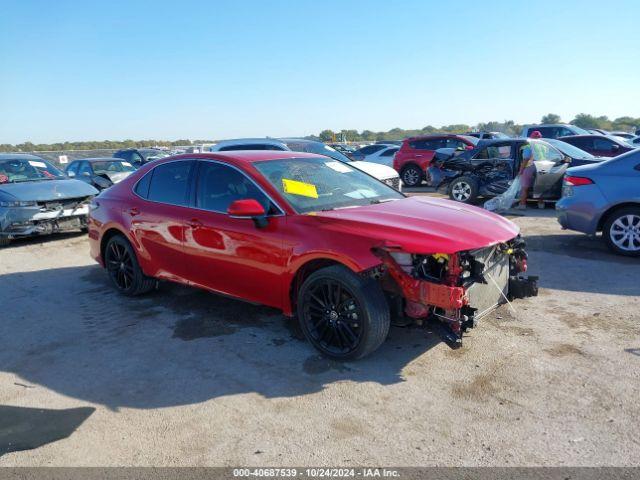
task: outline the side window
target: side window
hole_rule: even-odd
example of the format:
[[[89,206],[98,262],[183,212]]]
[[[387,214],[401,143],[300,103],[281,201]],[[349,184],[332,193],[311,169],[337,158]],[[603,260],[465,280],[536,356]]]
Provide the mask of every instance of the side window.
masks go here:
[[[78,172],[79,176],[91,176],[93,175],[93,171],[89,162],[83,161],[80,165]]]
[[[576,137],[565,141],[581,149],[589,150],[593,148],[593,142],[591,138],[587,137]]]
[[[611,140],[604,138],[594,138],[593,141],[593,148],[596,150],[607,151],[611,150],[613,143]]]
[[[557,132],[555,127],[531,127],[528,133],[530,137],[532,133],[532,132],[537,130],[541,133],[542,137],[547,138],[557,138]]]
[[[574,135],[574,132],[564,127],[563,127],[559,129],[559,137]]]
[[[149,189],[153,173],[153,169],[141,178],[136,185],[134,190],[136,194],[143,198],[148,199]]]
[[[129,152],[130,156],[130,163],[135,164],[140,164],[144,163],[144,159],[143,158],[139,153],[135,152]]]
[[[369,155],[374,153],[386,147],[378,145],[369,145],[360,149],[360,152],[365,155]]]
[[[452,148],[456,149],[459,148],[463,148],[463,150],[466,146],[466,144],[465,143],[459,140],[451,138],[449,138],[444,140],[444,144],[445,144],[444,148]]]
[[[562,161],[564,157],[559,151],[552,147],[548,144],[541,142],[533,142],[531,144],[533,155],[534,161],[545,161],[558,162]]]
[[[72,162],[67,168],[67,174],[73,174],[74,176],[78,174],[78,171],[80,162]]]
[[[153,174],[150,183],[147,198],[152,201],[181,206],[188,206],[189,176],[194,164],[194,161],[177,161],[167,163],[160,165],[153,169]]]
[[[445,148],[446,142],[442,139],[427,139],[425,140],[417,140],[410,143],[410,145],[413,149],[420,150],[436,150],[440,148]]]
[[[197,181],[196,206],[202,209],[225,214],[233,201],[244,199],[254,199],[261,203],[269,215],[276,212],[266,195],[245,175],[232,167],[212,162],[201,162]]]
[[[381,153],[380,156],[387,157],[393,156],[398,150],[398,148],[389,148]]]
[[[120,158],[126,161],[132,162],[131,161],[131,151],[119,151],[121,152],[116,152],[114,155],[115,158]]]

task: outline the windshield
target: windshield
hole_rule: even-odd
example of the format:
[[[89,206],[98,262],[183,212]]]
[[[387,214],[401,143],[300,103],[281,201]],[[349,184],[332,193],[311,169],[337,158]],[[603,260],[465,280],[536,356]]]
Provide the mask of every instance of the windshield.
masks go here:
[[[319,142],[286,142],[287,146],[291,151],[313,153],[322,155],[344,162],[351,162],[352,160],[342,153],[329,146]]]
[[[149,161],[155,159],[164,158],[169,156],[169,154],[161,150],[139,150],[140,154],[143,156],[146,161]]]
[[[28,181],[49,180],[59,178],[66,178],[63,173],[48,162],[39,158],[25,159],[18,158],[14,159],[0,159],[0,183],[14,183]]]
[[[545,141],[560,150],[564,154],[576,159],[594,159],[595,157],[589,153],[579,148],[560,140],[556,139],[545,139]]]
[[[105,174],[123,172],[132,172],[136,170],[131,163],[124,161],[102,161],[98,162],[92,162],[93,169],[95,174]]]
[[[257,170],[273,185],[298,213],[304,213],[367,205],[404,198],[402,194],[357,169],[343,163],[326,159],[316,158],[296,158],[283,160],[275,160],[253,163]]]
[[[589,135],[590,133],[590,132],[577,126],[573,125],[572,124],[572,129],[575,133],[573,134],[580,135]]]
[[[480,140],[479,138],[472,136],[464,135],[460,135],[460,137],[468,141],[474,145],[477,145]]]

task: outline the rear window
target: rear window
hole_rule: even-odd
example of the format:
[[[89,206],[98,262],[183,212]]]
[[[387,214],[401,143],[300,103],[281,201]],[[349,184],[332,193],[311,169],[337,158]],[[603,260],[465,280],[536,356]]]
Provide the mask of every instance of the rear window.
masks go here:
[[[445,148],[446,144],[445,139],[441,139],[435,138],[437,139],[418,139],[410,141],[409,144],[410,148],[417,150],[436,150],[440,148]]]

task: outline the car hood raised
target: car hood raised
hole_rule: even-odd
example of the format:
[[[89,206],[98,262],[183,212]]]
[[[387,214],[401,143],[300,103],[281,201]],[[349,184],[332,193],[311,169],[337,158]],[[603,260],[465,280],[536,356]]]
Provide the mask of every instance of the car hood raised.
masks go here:
[[[485,247],[510,240],[518,235],[519,229],[513,222],[483,209],[443,199],[428,197],[411,197],[369,206],[341,209],[325,212],[318,212],[314,215],[322,223],[324,228],[334,229],[344,234],[353,234],[371,238],[389,246],[397,246],[410,253],[422,254],[439,253],[452,253]]]
[[[46,201],[89,196],[98,194],[98,191],[93,187],[82,181],[71,179],[63,179],[59,180],[47,180],[16,183],[9,183],[0,185],[0,194],[8,194],[16,200],[23,201]]]
[[[357,168],[362,171],[376,178],[381,180],[398,177],[398,173],[391,167],[371,162],[361,161],[354,161],[349,163],[350,166]]]

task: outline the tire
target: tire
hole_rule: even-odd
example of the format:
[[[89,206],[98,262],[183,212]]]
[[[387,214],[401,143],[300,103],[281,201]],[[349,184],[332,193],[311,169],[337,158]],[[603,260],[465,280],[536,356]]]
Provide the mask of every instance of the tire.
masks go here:
[[[6,247],[11,243],[11,239],[9,237],[5,236],[0,236],[0,248]]]
[[[109,278],[112,284],[116,289],[120,293],[127,296],[134,296],[146,293],[154,289],[156,283],[155,279],[144,275],[140,267],[134,250],[127,239],[121,235],[117,235],[108,240],[105,250],[105,257],[104,261]]]
[[[640,207],[635,207],[631,206],[618,209],[611,213],[607,218],[603,226],[603,237],[608,247],[614,252],[621,255],[636,257],[640,256]]]
[[[477,180],[469,176],[461,176],[456,178],[450,183],[448,191],[450,199],[463,203],[473,203],[478,197],[478,189],[479,191]]]
[[[390,309],[380,286],[375,280],[361,277],[344,266],[331,266],[316,271],[305,280],[298,293],[297,312],[302,331],[311,344],[325,356],[339,360],[353,360],[362,358],[376,350],[384,341],[388,335],[390,323]]]
[[[424,174],[420,168],[416,165],[408,165],[402,170],[401,177],[402,182],[404,186],[410,187],[414,187],[418,186],[423,182]]]

